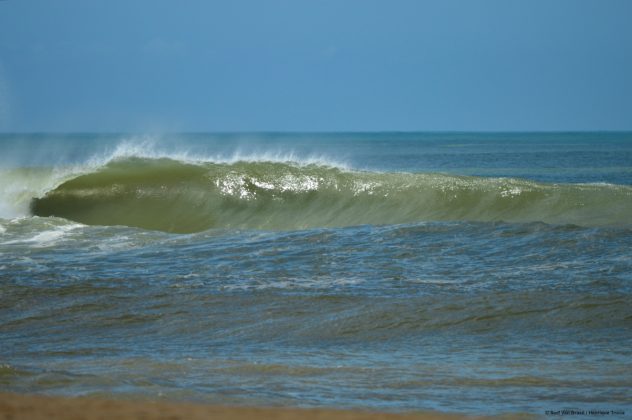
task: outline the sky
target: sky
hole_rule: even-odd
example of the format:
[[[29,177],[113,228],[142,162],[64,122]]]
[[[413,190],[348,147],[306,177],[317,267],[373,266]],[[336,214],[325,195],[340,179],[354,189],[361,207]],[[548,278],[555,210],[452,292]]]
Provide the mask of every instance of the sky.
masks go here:
[[[282,131],[543,131],[632,130],[632,0],[229,0],[1,0],[0,5],[0,132],[60,132]]]

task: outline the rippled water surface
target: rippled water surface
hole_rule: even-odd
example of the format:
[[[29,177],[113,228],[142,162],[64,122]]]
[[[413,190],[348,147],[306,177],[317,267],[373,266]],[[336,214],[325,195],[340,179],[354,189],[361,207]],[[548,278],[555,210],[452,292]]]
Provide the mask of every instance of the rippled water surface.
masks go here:
[[[546,410],[592,409],[632,411],[632,135],[624,133],[496,134],[364,134],[173,135],[160,137],[103,135],[0,135],[0,389],[6,391],[159,398],[243,405],[355,407],[384,410],[434,410],[474,413],[524,412],[542,416]]]

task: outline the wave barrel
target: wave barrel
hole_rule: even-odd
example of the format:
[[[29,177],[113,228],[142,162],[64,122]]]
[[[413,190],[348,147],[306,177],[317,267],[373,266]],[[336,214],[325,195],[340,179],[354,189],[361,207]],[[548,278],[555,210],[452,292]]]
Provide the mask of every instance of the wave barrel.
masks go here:
[[[197,232],[215,228],[286,230],[371,224],[377,225],[431,221],[470,221],[541,222],[555,224],[574,224],[586,226],[632,225],[632,187],[606,184],[546,184],[511,178],[487,178],[425,173],[392,173],[347,171],[334,167],[273,162],[187,163],[170,159],[127,158],[110,162],[99,170],[70,179],[31,203],[31,214],[39,216],[55,216],[91,225],[122,225],[169,232],[184,233]]]

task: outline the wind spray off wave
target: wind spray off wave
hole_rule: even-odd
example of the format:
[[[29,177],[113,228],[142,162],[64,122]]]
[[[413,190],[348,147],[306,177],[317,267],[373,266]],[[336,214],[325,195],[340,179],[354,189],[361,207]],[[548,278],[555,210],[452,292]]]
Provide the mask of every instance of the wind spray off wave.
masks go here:
[[[606,184],[548,184],[509,178],[487,178],[425,173],[393,173],[352,171],[326,165],[267,161],[203,162],[192,163],[168,158],[151,158],[129,156],[112,160],[99,169],[71,178],[30,203],[32,215],[61,217],[82,223],[96,225],[121,225],[179,233],[197,232],[213,228],[234,228],[284,230],[369,224],[389,224],[447,220],[475,221],[538,222],[591,226],[632,224],[632,187]]]

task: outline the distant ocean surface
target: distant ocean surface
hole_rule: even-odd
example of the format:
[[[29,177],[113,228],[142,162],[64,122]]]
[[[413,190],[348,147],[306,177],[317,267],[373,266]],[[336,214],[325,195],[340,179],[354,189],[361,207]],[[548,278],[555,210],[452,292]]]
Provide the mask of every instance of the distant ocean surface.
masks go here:
[[[632,415],[632,133],[378,133],[174,134],[155,136],[100,134],[0,134],[0,391],[193,401],[233,405],[357,408],[388,411],[431,410],[477,414],[528,413],[544,416],[547,410],[599,410]]]

